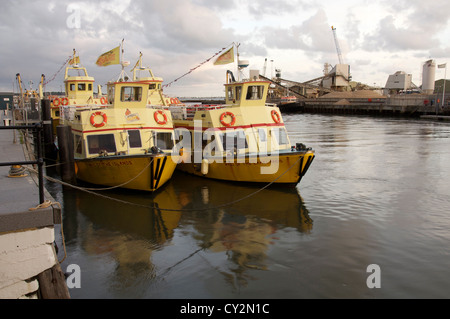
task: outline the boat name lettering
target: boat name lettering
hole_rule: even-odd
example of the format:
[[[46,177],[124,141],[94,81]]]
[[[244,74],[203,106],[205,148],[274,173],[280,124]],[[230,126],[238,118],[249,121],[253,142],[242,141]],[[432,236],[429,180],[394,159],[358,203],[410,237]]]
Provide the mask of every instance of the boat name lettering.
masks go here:
[[[128,166],[132,165],[134,163],[130,160],[124,160],[122,161],[104,161],[92,163],[88,163],[89,166],[92,167],[103,167],[107,166],[111,167]]]

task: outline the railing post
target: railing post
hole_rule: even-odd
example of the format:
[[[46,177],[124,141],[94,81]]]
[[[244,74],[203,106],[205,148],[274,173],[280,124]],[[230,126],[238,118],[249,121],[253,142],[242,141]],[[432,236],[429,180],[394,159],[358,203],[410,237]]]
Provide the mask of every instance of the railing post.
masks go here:
[[[38,150],[37,151],[38,170],[39,190],[39,196],[40,204],[42,204],[45,200],[44,195],[44,191],[43,170],[43,164],[44,162],[42,156],[42,133],[43,127],[42,123],[36,125],[37,129],[37,141],[38,139],[37,146]]]

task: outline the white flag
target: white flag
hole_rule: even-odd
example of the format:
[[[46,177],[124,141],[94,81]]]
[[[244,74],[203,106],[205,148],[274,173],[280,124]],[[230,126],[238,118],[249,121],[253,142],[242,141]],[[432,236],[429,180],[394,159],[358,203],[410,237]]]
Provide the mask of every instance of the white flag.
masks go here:
[[[438,68],[446,68],[446,63],[438,65]]]

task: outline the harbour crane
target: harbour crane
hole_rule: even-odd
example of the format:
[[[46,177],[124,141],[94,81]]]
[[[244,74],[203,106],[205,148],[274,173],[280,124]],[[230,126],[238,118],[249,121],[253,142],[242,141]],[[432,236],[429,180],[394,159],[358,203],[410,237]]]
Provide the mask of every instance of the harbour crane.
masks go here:
[[[336,34],[336,27],[335,29],[332,25],[331,28],[333,32],[334,39],[337,52],[339,63],[340,64],[344,64],[342,57],[341,51],[338,40]]]

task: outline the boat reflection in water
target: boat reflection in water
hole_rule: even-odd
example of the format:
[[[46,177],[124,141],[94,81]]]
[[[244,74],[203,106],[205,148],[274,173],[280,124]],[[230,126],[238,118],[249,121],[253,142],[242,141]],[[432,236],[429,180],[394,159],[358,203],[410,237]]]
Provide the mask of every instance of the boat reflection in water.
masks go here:
[[[118,290],[147,283],[145,290],[156,277],[163,278],[173,269],[181,266],[186,276],[195,274],[206,264],[198,265],[198,258],[186,258],[199,252],[214,265],[210,270],[217,274],[217,268],[232,285],[246,283],[247,277],[246,272],[250,269],[266,270],[267,256],[270,245],[278,240],[277,232],[285,228],[294,229],[298,232],[308,234],[312,228],[312,222],[296,188],[264,189],[258,192],[259,188],[206,179],[181,172],[175,172],[172,179],[156,193],[149,197],[147,193],[132,192],[124,189],[100,193],[116,200],[80,191],[64,191],[65,212],[64,227],[66,233],[66,241],[70,242],[75,237],[87,254],[93,256],[105,255],[116,263],[115,270],[108,277]],[[192,247],[193,240],[198,247]],[[74,206],[69,211],[68,206]]]

